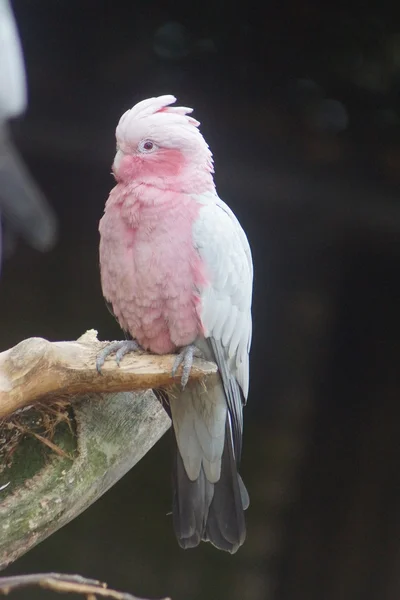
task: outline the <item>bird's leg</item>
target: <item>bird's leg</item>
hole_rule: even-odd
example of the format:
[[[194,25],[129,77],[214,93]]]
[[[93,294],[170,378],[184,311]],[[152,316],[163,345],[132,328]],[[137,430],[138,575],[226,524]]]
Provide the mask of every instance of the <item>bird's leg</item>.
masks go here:
[[[182,365],[182,372],[181,383],[182,389],[184,389],[189,379],[190,373],[192,367],[193,361],[193,357],[202,357],[202,353],[195,345],[191,344],[182,348],[180,352],[176,356],[172,370],[172,376],[175,377],[177,371],[180,365]]]
[[[115,359],[119,367],[121,361],[125,354],[139,350],[140,348],[139,344],[134,340],[125,340],[121,341],[112,342],[107,346],[97,355],[96,364],[96,368],[99,374],[101,374],[101,370],[104,364],[106,358],[112,353],[116,353]]]

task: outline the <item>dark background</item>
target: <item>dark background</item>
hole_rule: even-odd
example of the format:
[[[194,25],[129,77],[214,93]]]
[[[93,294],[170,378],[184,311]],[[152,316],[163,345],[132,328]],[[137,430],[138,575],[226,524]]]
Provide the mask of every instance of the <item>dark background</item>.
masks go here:
[[[192,106],[214,154],[218,192],[236,213],[249,237],[255,265],[254,316],[250,398],[246,410],[242,474],[250,493],[247,542],[234,557],[206,545],[184,553],[176,544],[170,519],[170,441],[168,433],[124,479],[80,517],[11,566],[4,574],[40,571],[74,572],[106,581],[113,587],[147,597],[171,596],[175,600],[398,600],[400,593],[399,299],[400,233],[400,17],[395,1],[360,3],[282,0],[263,3],[192,2],[72,0],[14,0],[13,4],[23,44],[30,90],[29,111],[11,126],[14,138],[30,169],[56,211],[60,222],[59,244],[47,254],[36,253],[21,242],[5,263],[0,283],[1,350],[35,334],[53,340],[74,339],[93,326],[104,340],[122,336],[103,304],[98,273],[98,222],[113,181],[109,171],[115,149],[114,130],[121,113],[145,97],[172,92],[182,105]],[[20,598],[42,598],[42,592],[20,592]]]

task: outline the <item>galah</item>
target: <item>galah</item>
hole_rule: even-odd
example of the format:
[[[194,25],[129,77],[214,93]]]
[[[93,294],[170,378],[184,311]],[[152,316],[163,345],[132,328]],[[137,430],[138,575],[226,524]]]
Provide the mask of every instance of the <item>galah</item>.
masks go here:
[[[246,538],[244,511],[249,506],[249,496],[238,471],[241,453],[243,424],[242,409],[247,397],[249,384],[249,353],[252,331],[251,307],[253,270],[251,252],[246,236],[233,212],[218,196],[214,184],[212,154],[198,128],[199,122],[190,116],[191,108],[170,106],[177,100],[172,94],[143,100],[122,115],[116,130],[117,150],[112,169],[117,183],[110,193],[99,227],[101,283],[105,300],[129,339],[109,344],[97,357],[97,367],[100,373],[106,357],[115,351],[118,364],[124,355],[139,348],[157,354],[176,353],[173,375],[182,364],[181,393],[169,395],[169,405],[177,446],[174,468],[173,522],[179,545],[184,548],[195,547],[203,540],[234,554]],[[218,364],[218,376],[212,385],[188,381],[193,357],[198,355]]]

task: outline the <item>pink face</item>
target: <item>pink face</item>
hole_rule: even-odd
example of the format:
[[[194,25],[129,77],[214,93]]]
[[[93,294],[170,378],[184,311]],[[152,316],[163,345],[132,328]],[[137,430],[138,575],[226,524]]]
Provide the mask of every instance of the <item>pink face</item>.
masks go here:
[[[118,182],[141,181],[157,178],[165,178],[176,177],[181,171],[185,163],[184,157],[180,150],[160,147],[150,140],[142,140],[135,149],[132,148],[125,144],[120,144],[112,168],[114,176]]]

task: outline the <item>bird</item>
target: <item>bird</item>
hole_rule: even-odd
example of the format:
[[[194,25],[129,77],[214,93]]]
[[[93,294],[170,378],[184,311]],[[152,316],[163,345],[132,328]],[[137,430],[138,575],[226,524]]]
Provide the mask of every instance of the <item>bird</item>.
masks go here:
[[[110,343],[97,356],[96,364],[99,374],[107,357],[114,353],[118,365],[126,353],[142,350],[157,354],[176,354],[172,376],[182,367],[179,393],[168,394],[168,409],[172,418],[176,450],[173,465],[172,521],[178,543],[184,549],[196,547],[202,541],[208,541],[217,548],[234,554],[245,541],[246,527],[244,512],[249,506],[249,494],[238,471],[242,452],[243,410],[249,389],[249,356],[252,334],[252,313],[253,266],[251,250],[245,233],[234,213],[218,196],[214,180],[214,164],[211,151],[188,107],[171,106],[177,101],[172,94],[141,100],[122,115],[116,129],[117,147],[112,169],[116,184],[109,194],[99,226],[100,240],[99,257],[102,292],[108,307],[117,320],[127,339]],[[219,374],[212,384],[190,381],[190,371],[195,356],[216,362]]]

